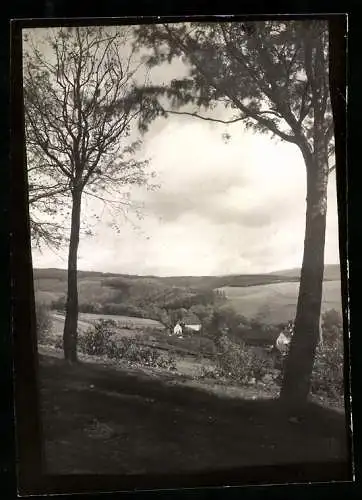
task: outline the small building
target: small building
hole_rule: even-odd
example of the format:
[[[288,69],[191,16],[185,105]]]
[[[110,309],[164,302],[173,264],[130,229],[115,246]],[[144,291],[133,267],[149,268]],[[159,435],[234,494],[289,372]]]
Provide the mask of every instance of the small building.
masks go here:
[[[291,339],[286,336],[283,332],[281,332],[278,337],[275,345],[278,350],[281,354],[286,354],[288,350]]]
[[[195,332],[199,332],[201,331],[202,325],[200,324],[185,324],[185,329],[190,330]]]
[[[183,331],[182,327],[178,321],[173,330],[173,332],[174,334],[178,336],[182,336]]]

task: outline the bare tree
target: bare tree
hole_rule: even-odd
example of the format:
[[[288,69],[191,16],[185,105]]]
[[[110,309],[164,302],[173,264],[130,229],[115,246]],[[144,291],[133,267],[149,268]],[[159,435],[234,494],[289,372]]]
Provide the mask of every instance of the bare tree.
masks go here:
[[[61,209],[65,218],[70,209],[70,225],[68,267],[68,285],[65,322],[63,338],[65,358],[72,363],[76,360],[78,305],[77,276],[77,261],[81,219],[82,198],[87,195],[114,206],[127,208],[130,204],[129,187],[133,185],[149,185],[148,160],[137,159],[136,152],[141,144],[138,132],[146,130],[145,117],[149,120],[153,112],[152,101],[138,89],[141,76],[146,84],[147,72],[141,73],[142,63],[138,60],[130,42],[132,35],[132,28],[79,27],[73,28],[64,27],[47,31],[40,41],[29,37],[24,58],[24,90],[27,150],[30,185],[30,203],[49,215]],[[39,223],[39,229],[43,232],[46,225]]]

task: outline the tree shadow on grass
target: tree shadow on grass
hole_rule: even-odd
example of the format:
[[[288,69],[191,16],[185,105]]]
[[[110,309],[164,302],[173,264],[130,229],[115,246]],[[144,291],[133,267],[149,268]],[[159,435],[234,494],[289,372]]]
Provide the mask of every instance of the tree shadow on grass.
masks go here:
[[[262,469],[276,467],[284,470],[285,481],[292,481],[294,476],[289,467],[298,467],[298,480],[341,480],[338,469],[346,480],[348,465],[347,435],[344,415],[311,403],[307,405],[299,422],[291,421],[277,400],[252,401],[218,396],[199,389],[170,383],[176,376],[165,373],[165,380],[88,362],[70,366],[61,360],[48,356],[40,356],[40,377],[43,431],[46,444],[47,467],[51,474],[89,474],[161,476],[186,475],[190,477],[208,472],[208,481],[215,480],[221,472],[253,468],[253,474],[260,467],[260,481],[271,482],[271,477],[262,477]],[[318,464],[341,464],[323,469],[318,479]],[[274,469],[273,478],[279,478]]]

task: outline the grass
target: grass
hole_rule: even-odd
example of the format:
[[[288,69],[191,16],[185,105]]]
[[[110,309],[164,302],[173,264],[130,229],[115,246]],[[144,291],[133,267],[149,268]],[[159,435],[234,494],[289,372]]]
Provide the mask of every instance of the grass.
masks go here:
[[[79,317],[81,320],[93,323],[99,319],[108,319],[116,321],[122,326],[123,325],[129,326],[131,328],[141,328],[148,327],[164,329],[164,326],[158,321],[152,319],[118,315],[93,314],[89,313],[80,313]]]
[[[143,333],[145,328],[151,328],[163,330],[164,326],[158,321],[150,319],[122,316],[98,314],[84,313],[79,313],[78,328],[81,333],[85,332],[91,326],[99,319],[104,319],[113,320],[120,324],[118,330],[120,334],[128,336],[134,329]],[[62,335],[64,327],[64,315],[56,313],[52,313],[53,329],[53,334],[57,336]]]
[[[274,400],[250,401],[239,396],[230,397],[221,388],[212,390],[204,383],[191,383],[187,377],[158,370],[124,369],[87,360],[75,366],[69,366],[48,350],[42,349],[40,356],[41,401],[48,473],[57,474],[166,474],[194,472],[251,466],[277,465],[328,462],[346,462],[347,454],[344,416],[311,404],[299,424],[288,421]]]

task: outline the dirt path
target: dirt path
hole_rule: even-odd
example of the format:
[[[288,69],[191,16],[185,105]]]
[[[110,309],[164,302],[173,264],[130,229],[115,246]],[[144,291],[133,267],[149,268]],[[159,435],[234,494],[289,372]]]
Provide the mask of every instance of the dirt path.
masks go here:
[[[59,357],[40,354],[40,371],[42,406],[48,468],[51,473],[139,474],[175,473],[261,465],[294,464],[345,461],[347,456],[344,421],[342,415],[311,405],[299,424],[291,422],[281,415],[280,407],[272,400],[249,401],[236,396],[230,397],[227,390],[216,392],[203,390],[187,378],[167,372],[117,369],[97,363],[83,362],[76,366],[67,366]]]

